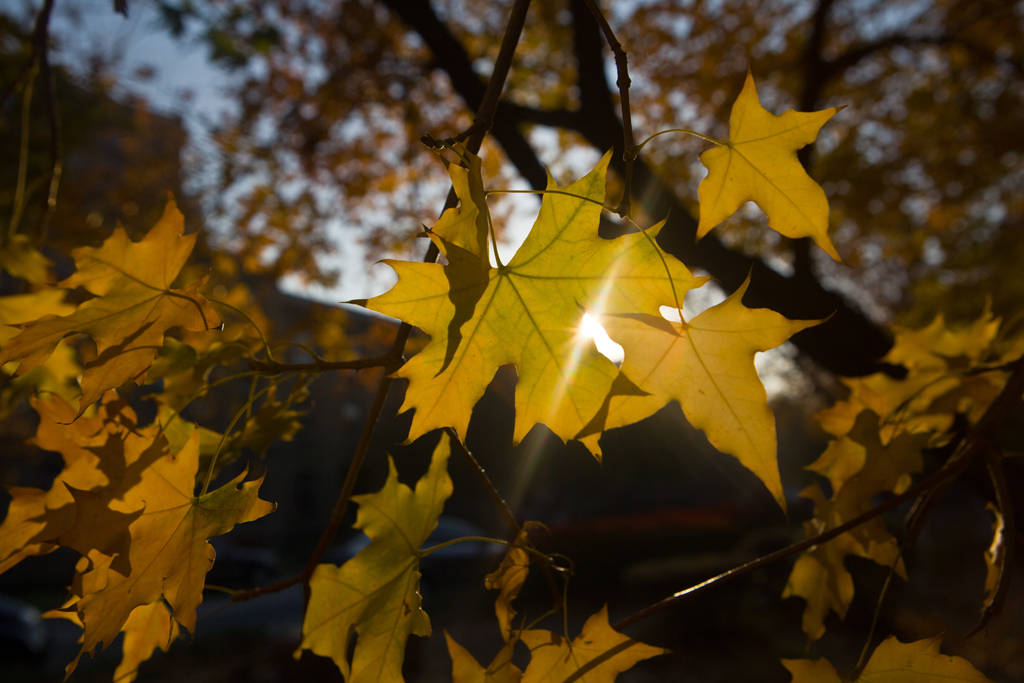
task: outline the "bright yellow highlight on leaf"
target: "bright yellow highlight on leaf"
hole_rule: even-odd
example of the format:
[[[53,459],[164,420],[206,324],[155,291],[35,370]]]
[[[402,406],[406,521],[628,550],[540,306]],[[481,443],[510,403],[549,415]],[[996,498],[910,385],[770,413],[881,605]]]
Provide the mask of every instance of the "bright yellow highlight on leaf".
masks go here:
[[[745,201],[754,200],[767,215],[770,227],[790,238],[810,237],[836,261],[841,260],[827,233],[829,209],[827,199],[821,187],[808,176],[796,156],[796,151],[815,141],[820,129],[839,109],[833,108],[807,113],[789,110],[777,117],[761,107],[752,75],[748,73],[744,86],[731,111],[729,140],[701,154],[701,160],[709,172],[699,185],[700,214],[697,237],[702,237],[737,210]]]
[[[194,331],[210,329],[220,324],[217,314],[198,291],[199,283],[193,283],[181,289],[170,288],[192,251],[197,235],[184,235],[183,218],[173,201],[169,201],[161,218],[141,242],[131,242],[122,228],[117,229],[99,248],[81,247],[72,251],[77,271],[59,285],[67,289],[82,287],[94,296],[65,316],[59,308],[36,311],[36,319],[23,325],[20,333],[4,343],[0,356],[0,365],[12,361],[21,361],[18,373],[24,373],[47,360],[62,339],[73,334],[87,334],[95,341],[98,357],[87,365],[81,381],[82,394],[79,413],[100,398],[106,390],[138,378],[148,369],[160,348],[166,331],[177,326]]]
[[[600,409],[619,370],[578,331],[584,311],[613,313],[640,312],[655,314],[660,304],[680,305],[685,292],[703,281],[653,243],[660,226],[612,240],[599,239],[597,232],[605,194],[605,175],[610,156],[606,154],[594,170],[583,178],[561,189],[550,178],[537,221],[509,264],[490,267],[486,229],[490,219],[473,177],[478,165],[469,154],[469,169],[452,165],[452,178],[462,206],[445,212],[430,235],[448,261],[446,265],[389,261],[400,279],[393,289],[364,303],[370,309],[408,321],[431,335],[430,343],[396,373],[410,382],[402,409],[415,409],[409,440],[434,429],[451,425],[464,438],[472,409],[500,366],[512,363],[518,372],[514,439],[519,442],[535,424],[543,423],[564,440],[576,437]]]
[[[365,681],[400,681],[406,641],[410,635],[429,636],[431,627],[419,593],[421,547],[435,527],[445,502],[452,492],[452,484],[446,470],[450,451],[447,433],[442,435],[426,474],[418,481],[414,490],[399,482],[394,462],[389,459],[389,473],[383,488],[379,492],[352,497],[359,506],[356,524],[370,539],[370,544],[341,567],[328,564],[317,565],[310,583],[311,593],[303,624],[303,639],[296,656],[307,650],[332,659],[350,683]],[[355,642],[350,661],[348,653],[353,637]]]
[[[941,637],[929,638],[904,644],[894,637],[890,637],[877,646],[863,670],[853,683],[933,683],[937,681],[952,683],[992,683],[989,679],[979,672],[964,658],[940,654]],[[792,673],[792,683],[842,683],[842,679],[827,660],[783,659],[782,664]]]

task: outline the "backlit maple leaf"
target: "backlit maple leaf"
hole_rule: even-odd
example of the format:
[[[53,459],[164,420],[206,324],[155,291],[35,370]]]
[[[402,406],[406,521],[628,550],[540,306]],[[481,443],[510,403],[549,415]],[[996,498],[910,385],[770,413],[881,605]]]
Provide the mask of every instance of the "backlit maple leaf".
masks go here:
[[[340,567],[328,564],[317,565],[310,582],[310,598],[303,624],[303,638],[300,648],[332,659],[350,683],[362,681],[400,681],[406,641],[410,635],[428,636],[431,632],[430,620],[421,606],[419,561],[421,547],[434,529],[445,502],[452,492],[452,483],[446,470],[450,449],[446,433],[435,450],[428,470],[412,489],[398,481],[398,473],[390,458],[388,478],[379,492],[352,497],[359,506],[356,524],[370,539],[369,545]]]
[[[602,322],[612,339],[624,348],[623,374],[648,394],[611,396],[605,421],[583,443],[597,440],[601,430],[633,423],[653,413],[670,401],[677,401],[690,424],[702,430],[715,448],[732,455],[761,479],[781,507],[786,508],[776,457],[776,434],[773,416],[767,402],[767,395],[754,366],[755,353],[777,347],[795,333],[818,322],[790,319],[768,309],[748,309],[741,302],[749,280],[725,300],[687,322],[672,322],[659,315],[609,315],[602,317]]]
[[[831,442],[827,450],[808,468],[827,477],[833,492],[832,498],[826,498],[818,485],[811,485],[800,496],[810,499],[815,505],[814,519],[805,525],[809,536],[845,523],[871,508],[877,496],[886,493],[900,494],[910,486],[911,476],[921,470],[922,464],[921,451],[928,439],[926,434],[901,433],[885,445],[880,439],[878,416],[864,410],[848,435]],[[848,554],[864,557],[884,566],[893,566],[897,574],[904,575],[898,541],[889,533],[880,517],[807,551],[797,559],[782,596],[800,596],[807,602],[801,624],[810,639],[819,639],[825,632],[824,621],[830,610],[844,618],[854,594],[853,580],[844,563]]]
[[[464,438],[472,409],[500,366],[512,363],[518,372],[514,439],[519,442],[535,424],[543,423],[564,440],[575,437],[600,408],[619,370],[578,330],[584,312],[592,308],[610,312],[643,311],[654,313],[665,300],[680,304],[685,291],[703,282],[653,242],[661,225],[611,240],[599,239],[597,231],[605,193],[605,175],[610,155],[606,155],[587,176],[561,189],[550,178],[535,226],[508,264],[491,267],[487,257],[486,208],[460,170],[451,174],[464,208],[448,210],[430,235],[447,258],[447,265],[386,261],[397,273],[400,281],[388,292],[363,303],[370,309],[405,320],[431,335],[430,343],[395,373],[410,380],[402,410],[415,409],[409,440],[436,428],[451,426]],[[459,220],[458,211],[469,211],[473,220]]]
[[[789,110],[776,117],[761,106],[752,75],[748,73],[744,86],[731,111],[729,140],[702,153],[700,159],[709,171],[698,188],[700,207],[698,237],[704,235],[735,212],[745,201],[754,200],[767,215],[770,226],[779,233],[792,238],[809,236],[836,261],[841,260],[827,233],[829,206],[823,190],[806,173],[796,155],[797,150],[815,141],[822,125],[838,111],[835,107],[808,113]]]

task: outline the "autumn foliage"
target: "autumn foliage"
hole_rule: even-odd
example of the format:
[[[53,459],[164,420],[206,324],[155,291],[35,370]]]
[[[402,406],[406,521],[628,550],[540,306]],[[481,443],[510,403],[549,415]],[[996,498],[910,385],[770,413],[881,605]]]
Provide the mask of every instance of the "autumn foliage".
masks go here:
[[[513,606],[528,575],[565,573],[556,555],[539,550],[512,513],[508,539],[485,539],[508,547],[499,565],[478,580],[496,592],[495,657],[483,665],[423,610],[419,562],[440,548],[425,546],[453,490],[447,463],[463,446],[474,408],[502,365],[516,368],[514,442],[541,425],[564,441],[578,440],[599,460],[604,433],[641,421],[674,401],[716,449],[750,469],[781,509],[788,507],[776,454],[776,424],[753,359],[823,320],[797,320],[743,301],[760,283],[749,275],[724,301],[692,317],[684,313],[685,296],[708,281],[658,244],[662,220],[648,224],[608,198],[610,151],[584,176],[561,186],[549,174],[534,225],[507,264],[500,259],[490,202],[510,189],[493,186],[473,135],[428,143],[449,174],[454,199],[424,235],[432,246],[428,261],[386,260],[399,279],[391,290],[354,303],[405,322],[392,353],[364,364],[387,368],[379,393],[382,402],[394,377],[408,380],[401,411],[413,411],[408,441],[441,431],[429,468],[412,486],[402,483],[393,460],[382,489],[354,496],[348,478],[324,538],[330,542],[349,500],[359,508],[355,524],[369,544],[341,566],[322,561],[323,542],[301,574],[256,589],[227,587],[236,600],[251,599],[299,583],[308,591],[299,648],[333,660],[346,681],[401,680],[407,640],[444,634],[455,681],[608,681],[666,648],[632,640],[627,629],[663,603],[613,624],[606,607],[589,617],[578,635],[530,621]],[[99,246],[73,249],[73,274],[56,282],[45,257],[14,239],[4,243],[4,264],[28,257],[42,268],[7,270],[25,283],[24,293],[0,297],[0,363],[6,376],[4,409],[26,402],[39,418],[32,445],[61,454],[63,467],[48,488],[16,487],[0,530],[0,570],[65,546],[80,554],[67,602],[47,614],[81,626],[81,650],[66,671],[123,633],[123,655],[115,679],[133,680],[140,663],[196,627],[196,613],[215,554],[208,540],[275,511],[259,494],[264,475],[220,476],[244,445],[234,441],[237,424],[271,425],[291,404],[266,401],[270,414],[255,410],[257,388],[223,433],[181,416],[192,399],[218,391],[212,370],[245,360],[249,374],[301,372],[276,360],[246,297],[216,296],[201,268],[188,268],[195,242],[173,200],[138,242],[118,228]],[[982,622],[999,605],[1007,580],[1006,501],[1000,495],[1000,433],[1024,392],[1024,339],[985,309],[968,327],[949,327],[941,317],[922,329],[897,328],[885,362],[906,368],[900,379],[882,373],[846,380],[849,397],[816,415],[831,441],[809,468],[822,479],[799,494],[814,505],[805,540],[777,557],[796,557],[783,596],[803,599],[802,628],[810,643],[823,637],[830,613],[844,618],[856,591],[845,560],[851,555],[872,561],[907,580],[902,552],[936,493],[976,462],[988,468],[996,495],[990,512],[998,523],[986,564]],[[750,200],[763,210],[771,229],[788,239],[809,237],[831,260],[841,260],[829,234],[829,201],[796,156],[840,109],[774,114],[763,107],[750,72],[730,112],[727,140],[678,127],[629,145],[631,154],[678,134],[703,140],[706,176],[693,191],[699,206],[698,237],[706,236]],[[905,643],[889,636],[865,659],[856,681],[988,680],[965,659],[941,654],[939,638]],[[827,659],[783,659],[794,681],[840,681]],[[622,362],[612,362],[580,330],[582,315],[591,315],[623,349]],[[125,386],[154,384],[155,418],[141,420]],[[908,500],[919,499],[900,538],[880,514]],[[401,360],[409,325],[430,337],[421,350]],[[316,358],[301,373],[363,367]],[[599,235],[602,220],[619,220],[622,234],[608,239]],[[357,476],[365,449],[352,460],[351,481]],[[257,391],[270,399],[279,386],[271,382]]]

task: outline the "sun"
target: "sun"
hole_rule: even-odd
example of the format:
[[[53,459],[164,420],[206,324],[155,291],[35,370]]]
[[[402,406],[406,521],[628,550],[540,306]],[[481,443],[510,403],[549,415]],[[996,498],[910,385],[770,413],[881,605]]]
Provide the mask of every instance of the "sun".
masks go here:
[[[578,333],[582,338],[591,340],[595,345],[598,351],[614,363],[618,364],[622,362],[624,356],[623,347],[612,340],[598,321],[598,317],[586,311],[582,317],[578,329]]]

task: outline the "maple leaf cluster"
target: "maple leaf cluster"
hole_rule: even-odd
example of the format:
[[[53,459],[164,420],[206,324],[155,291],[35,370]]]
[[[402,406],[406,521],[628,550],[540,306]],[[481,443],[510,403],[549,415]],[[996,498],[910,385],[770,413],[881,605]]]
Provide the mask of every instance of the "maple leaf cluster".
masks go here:
[[[951,330],[940,315],[924,329],[896,328],[894,345],[884,360],[906,367],[907,375],[899,380],[880,373],[862,378],[845,380],[850,396],[817,414],[818,423],[835,438],[808,469],[826,478],[832,493],[828,497],[818,484],[812,484],[800,494],[814,503],[814,518],[806,524],[808,537],[843,524],[872,508],[878,496],[903,493],[911,484],[911,476],[923,470],[925,450],[941,450],[954,439],[957,418],[976,424],[1007,384],[1009,364],[1024,353],[1022,339],[998,334],[1002,323],[986,310],[974,323]],[[843,562],[851,555],[871,560],[906,578],[900,543],[879,517],[801,554],[792,571],[782,597],[799,596],[806,601],[802,628],[812,640],[825,634],[825,619],[831,611],[843,619],[854,596],[853,578]],[[1002,550],[986,555],[987,570],[985,608],[991,604],[1002,570]],[[993,546],[998,549],[1002,542],[997,533]]]
[[[508,264],[491,263],[492,228],[480,171],[480,160],[459,149],[460,162],[448,166],[460,206],[447,210],[427,234],[447,261],[443,264],[385,261],[398,273],[398,282],[389,292],[361,302],[368,308],[403,320],[429,333],[431,342],[396,373],[410,381],[402,408],[414,410],[410,441],[439,427],[453,427],[460,437],[465,436],[473,407],[500,366],[511,363],[517,370],[514,438],[517,443],[537,424],[543,424],[563,440],[578,439],[597,455],[602,431],[639,421],[676,400],[691,423],[704,431],[715,448],[733,455],[761,479],[782,508],[785,501],[778,472],[774,422],[753,364],[755,354],[775,347],[817,321],[793,321],[767,309],[749,309],[740,302],[749,283],[745,283],[724,302],[687,321],[681,318],[685,294],[708,279],[693,276],[686,266],[658,246],[656,239],[663,222],[608,241],[597,236],[604,201],[609,152],[587,176],[561,188],[550,177],[535,225]],[[701,156],[710,173],[700,187],[702,235],[751,198],[767,211],[772,227],[791,237],[811,235],[837,259],[827,235],[827,203],[821,190],[803,171],[794,152],[813,140],[834,109],[808,114],[791,111],[776,117],[761,107],[750,75],[730,118],[730,140]],[[579,331],[584,311],[595,317],[625,352],[618,368]],[[675,322],[662,315],[663,306],[679,313]]]

